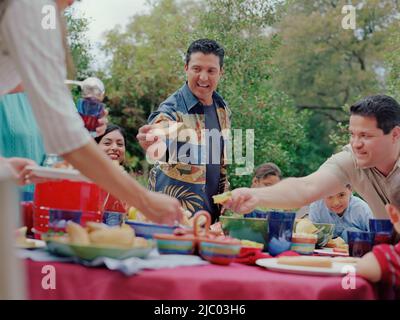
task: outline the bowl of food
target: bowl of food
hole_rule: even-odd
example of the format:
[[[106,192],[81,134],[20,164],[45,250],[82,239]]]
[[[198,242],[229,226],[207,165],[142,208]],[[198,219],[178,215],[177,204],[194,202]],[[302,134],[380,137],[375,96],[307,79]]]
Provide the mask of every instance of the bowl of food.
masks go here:
[[[129,226],[114,227],[110,227],[102,223],[88,222],[85,228],[71,221],[67,223],[66,232],[63,236],[52,235],[46,236],[47,247],[50,252],[57,255],[77,257],[81,259],[90,261],[100,257],[106,257],[120,260],[132,257],[144,258],[149,255],[153,247],[153,242],[140,237],[135,237],[134,231]]]
[[[175,229],[177,229],[177,226],[171,226],[159,224],[144,222],[135,221],[131,220],[126,220],[125,224],[130,226],[135,232],[136,237],[142,237],[148,239],[149,239],[153,238],[154,234],[173,234]]]
[[[226,216],[222,215],[219,219],[223,231],[225,235],[242,240],[248,240],[264,244],[264,249],[266,249],[268,244],[268,229],[268,219],[258,218],[246,218],[242,216]]]
[[[82,259],[90,261],[100,257],[112,258],[117,260],[121,260],[133,257],[144,258],[148,256],[152,250],[152,246],[150,242],[146,244],[141,245],[129,247],[131,248],[125,247],[102,246],[90,245],[83,245],[71,244],[70,246],[74,255]]]

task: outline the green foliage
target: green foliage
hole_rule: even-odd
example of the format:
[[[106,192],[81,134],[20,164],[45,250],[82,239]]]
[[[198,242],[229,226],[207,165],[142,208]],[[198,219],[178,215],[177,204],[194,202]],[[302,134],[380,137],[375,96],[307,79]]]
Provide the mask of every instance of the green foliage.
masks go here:
[[[382,66],[382,52],[384,51],[387,26],[393,23],[391,17],[395,9],[397,1],[386,1],[372,0],[364,2],[356,11],[356,30],[342,28],[342,20],[344,16],[341,12],[343,5],[348,4],[347,0],[326,1],[316,0],[298,0],[288,8],[287,13],[277,25],[283,40],[275,58],[277,63],[281,66],[277,79],[277,85],[295,99],[297,105],[317,108],[334,109],[333,115],[339,120],[346,120],[347,115],[342,112],[342,106],[348,103],[354,102],[354,97],[367,95],[382,88],[376,68]]]
[[[388,70],[389,77],[388,78],[388,91],[390,95],[391,95],[399,101],[400,101],[400,54],[399,56],[400,48],[400,23],[398,20],[397,22],[390,31],[390,36],[387,43],[386,50],[386,66]]]
[[[71,8],[65,11],[65,16],[67,24],[68,32],[68,42],[70,49],[76,72],[75,79],[69,79],[72,80],[82,80],[90,76],[94,72],[91,69],[91,61],[93,61],[93,57],[90,51],[92,47],[90,43],[87,38],[86,34],[89,28],[89,24],[90,20],[84,16],[80,17],[76,15],[76,13],[73,8]],[[78,88],[74,86],[72,89],[72,93],[76,101],[79,96],[80,92]]]
[[[308,148],[306,127],[308,116],[307,112],[298,112],[294,107],[293,101],[283,92],[274,88],[272,84],[276,72],[277,66],[272,63],[272,56],[280,45],[280,39],[272,33],[269,27],[274,21],[274,9],[269,1],[259,0],[207,0],[206,5],[207,10],[200,15],[200,24],[191,39],[206,37],[215,39],[223,45],[226,51],[225,68],[225,74],[218,89],[228,103],[232,111],[232,128],[253,129],[255,136],[255,167],[265,162],[275,162],[282,170],[285,176],[300,175],[308,173],[314,168],[302,156],[307,153]],[[239,176],[234,173],[238,165],[229,166],[229,180],[233,188],[250,185],[252,176]]]
[[[140,170],[144,175],[139,176],[145,184],[148,165],[135,138],[138,128],[145,123],[148,116],[164,99],[179,88],[186,78],[183,71],[185,51],[192,40],[206,37],[215,39],[225,47],[226,55],[223,77],[218,89],[231,108],[233,128],[255,129],[255,166],[271,161],[280,166],[285,176],[299,176],[311,173],[332,153],[347,142],[348,105],[366,95],[386,90],[398,98],[400,90],[399,25],[395,18],[398,11],[395,0],[372,0],[359,2],[357,13],[357,30],[344,30],[341,26],[342,15],[341,8],[348,0],[290,0],[286,1],[260,0],[153,0],[148,14],[134,15],[125,29],[115,28],[106,34],[103,50],[109,61],[96,75],[105,81],[111,121],[125,128],[128,136],[128,166],[136,171]],[[87,29],[87,20],[69,19],[70,41],[79,79],[90,75],[88,43],[81,37]],[[236,164],[229,167],[229,177],[232,187],[250,185],[251,176],[235,176]],[[387,79],[383,79],[378,70],[386,69]]]
[[[273,62],[280,66],[274,80],[277,88],[284,91],[294,100],[296,105],[301,110],[305,109],[313,111],[309,125],[309,142],[315,149],[312,154],[328,155],[348,141],[348,135],[338,123],[348,123],[348,110],[343,106],[353,103],[362,97],[384,91],[384,85],[381,74],[384,63],[384,58],[382,53],[386,51],[386,39],[390,33],[389,29],[395,22],[395,15],[398,10],[398,3],[394,0],[381,1],[377,0],[361,1],[351,1],[356,7],[356,30],[342,29],[342,20],[345,16],[341,11],[343,6],[350,3],[346,0],[296,0],[287,2],[286,6],[281,7],[281,20],[274,25],[282,39],[282,45],[277,50]]]
[[[233,112],[233,128],[255,129],[255,165],[270,161],[277,163],[286,175],[304,175],[317,167],[321,162],[318,157],[312,161],[307,161],[305,156],[311,152],[313,147],[307,141],[308,112],[300,112],[294,108],[294,103],[285,93],[274,88],[272,81],[278,67],[272,63],[272,56],[280,45],[280,38],[273,34],[269,26],[275,22],[276,12],[270,1],[260,0],[232,0],[184,1],[160,0],[153,2],[152,8],[148,14],[133,16],[125,31],[117,28],[107,33],[103,50],[110,59],[110,63],[97,75],[105,80],[111,119],[126,129],[128,134],[128,151],[134,162],[130,167],[147,172],[147,165],[145,161],[137,161],[143,158],[143,153],[134,138],[139,127],[145,123],[150,112],[157,108],[160,102],[180,87],[186,78],[183,69],[185,53],[189,44],[195,39],[207,37],[219,41],[226,49],[225,74],[218,89],[227,101]],[[232,187],[250,184],[251,176],[238,176],[234,174],[237,166],[233,165],[229,169]]]
[[[145,124],[148,116],[166,98],[180,87],[184,81],[183,62],[183,55],[186,49],[187,43],[186,35],[190,34],[192,26],[195,22],[192,12],[199,7],[196,2],[186,1],[179,4],[173,0],[155,1],[149,14],[133,16],[125,31],[117,27],[106,34],[106,40],[103,50],[106,55],[112,59],[103,72],[98,74],[104,79],[107,90],[108,104],[112,121],[126,129],[128,137],[128,149],[133,157],[143,159],[143,153],[135,138],[138,128]],[[137,161],[131,166],[147,171],[146,161]]]

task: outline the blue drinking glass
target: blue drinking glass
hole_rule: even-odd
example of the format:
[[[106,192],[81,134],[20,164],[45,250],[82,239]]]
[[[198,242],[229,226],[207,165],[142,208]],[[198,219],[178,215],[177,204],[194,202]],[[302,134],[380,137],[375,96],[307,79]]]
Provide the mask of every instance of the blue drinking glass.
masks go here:
[[[50,232],[61,233],[65,233],[68,222],[71,221],[76,223],[79,224],[81,223],[82,211],[75,210],[55,209],[50,209],[49,212],[49,230]]]
[[[393,231],[394,230],[393,225],[389,219],[370,219],[369,222],[369,231],[375,233],[374,241],[374,245],[385,243],[390,244],[392,239]]]
[[[371,251],[374,243],[375,233],[371,232],[359,231],[347,231],[349,248],[349,254],[354,257],[361,257],[368,252]]]
[[[290,250],[291,244],[293,225],[295,220],[296,214],[293,212],[277,212],[273,211],[269,212],[268,216],[269,234],[268,251],[273,257],[285,251]]]
[[[95,99],[87,98],[82,98],[78,100],[77,107],[78,111],[81,116],[86,127],[92,136],[96,137],[96,129],[98,125],[98,120],[104,113],[105,105],[101,102]]]
[[[103,215],[103,223],[110,226],[119,226],[122,224],[124,215],[123,213],[119,212],[105,211]]]

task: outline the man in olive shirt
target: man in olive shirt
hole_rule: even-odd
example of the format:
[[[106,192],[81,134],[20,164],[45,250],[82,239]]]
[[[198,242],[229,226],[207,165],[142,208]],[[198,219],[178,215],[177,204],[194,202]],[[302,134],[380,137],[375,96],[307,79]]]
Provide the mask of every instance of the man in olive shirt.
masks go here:
[[[288,178],[273,186],[255,189],[241,188],[233,191],[231,200],[225,203],[226,207],[238,212],[247,213],[257,207],[267,207],[287,209],[301,207],[317,200],[338,193],[346,184],[351,184],[356,192],[367,202],[376,218],[388,218],[384,206],[389,203],[389,188],[391,180],[395,177],[400,175],[400,164],[399,160],[400,146],[400,106],[396,100],[388,96],[382,95],[366,97],[350,107],[350,119],[349,123],[350,143],[340,152],[331,157],[315,172],[306,177],[296,178]]]

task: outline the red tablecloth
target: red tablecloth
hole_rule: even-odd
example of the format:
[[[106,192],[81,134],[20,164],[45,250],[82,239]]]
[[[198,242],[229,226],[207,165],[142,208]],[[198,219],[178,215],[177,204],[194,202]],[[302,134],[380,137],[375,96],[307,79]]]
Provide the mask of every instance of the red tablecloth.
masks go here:
[[[272,272],[258,266],[250,266],[234,263],[229,266],[208,265],[144,271],[136,275],[128,277],[119,272],[101,268],[88,268],[80,265],[67,263],[35,262],[27,259],[26,263],[27,269],[29,297],[33,299],[159,299],[166,300],[171,299],[182,300],[186,299],[201,300],[213,299],[230,300],[240,299],[244,300],[273,299],[377,299],[376,291],[372,285],[364,279],[357,277],[356,282],[356,288],[346,290],[342,288],[342,277],[323,276],[310,276]],[[56,273],[56,289],[43,289],[41,284],[43,277],[42,268],[45,264],[54,266]]]

